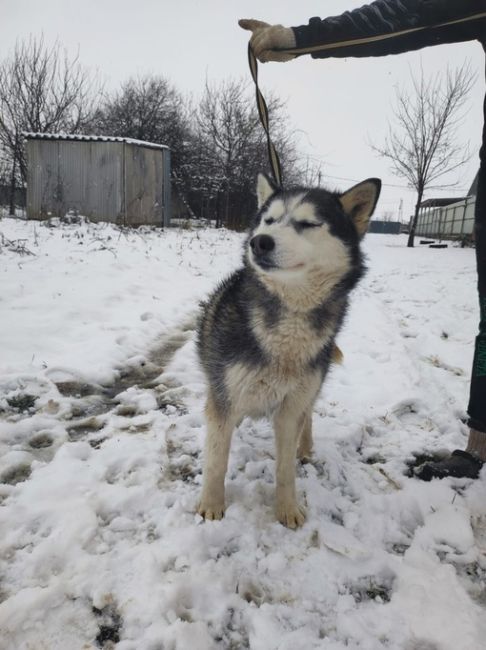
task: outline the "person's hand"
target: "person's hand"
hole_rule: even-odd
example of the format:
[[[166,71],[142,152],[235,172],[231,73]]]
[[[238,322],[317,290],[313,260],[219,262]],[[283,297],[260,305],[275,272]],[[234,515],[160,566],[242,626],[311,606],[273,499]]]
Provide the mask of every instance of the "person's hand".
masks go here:
[[[263,63],[270,61],[285,62],[295,58],[296,55],[287,53],[283,51],[278,51],[296,47],[296,42],[293,30],[280,25],[270,25],[265,22],[253,19],[241,19],[237,22],[242,28],[252,32],[250,43],[256,58]]]

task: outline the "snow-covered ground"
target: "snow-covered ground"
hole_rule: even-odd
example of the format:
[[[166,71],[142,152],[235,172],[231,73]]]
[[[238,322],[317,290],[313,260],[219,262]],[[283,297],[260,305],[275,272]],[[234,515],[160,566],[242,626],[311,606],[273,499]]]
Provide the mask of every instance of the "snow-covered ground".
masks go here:
[[[227,482],[228,513],[221,522],[204,522],[195,513],[201,481],[204,383],[195,355],[194,322],[198,301],[239,262],[242,236],[222,231],[122,231],[108,225],[43,225],[3,218],[0,224],[0,642],[1,650],[77,650],[102,647],[123,650],[249,649],[256,650],[482,650],[486,642],[486,470],[478,481],[448,479],[425,484],[407,475],[409,463],[422,454],[439,454],[466,444],[465,410],[477,315],[473,250],[405,248],[405,237],[370,235],[366,240],[370,271],[354,295],[347,324],[338,341],[346,359],[328,378],[314,412],[315,461],[298,468],[298,491],[307,508],[307,523],[298,531],[287,530],[275,521],[273,510],[274,447],[269,422],[244,421],[234,436]]]

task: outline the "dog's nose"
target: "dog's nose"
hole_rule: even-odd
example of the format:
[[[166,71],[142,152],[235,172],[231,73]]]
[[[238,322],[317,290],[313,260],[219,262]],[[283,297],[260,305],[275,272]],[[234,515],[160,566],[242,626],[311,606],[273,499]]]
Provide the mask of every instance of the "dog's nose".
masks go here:
[[[271,236],[267,235],[257,235],[250,240],[250,245],[253,252],[255,256],[261,256],[271,252],[275,247],[275,241]]]

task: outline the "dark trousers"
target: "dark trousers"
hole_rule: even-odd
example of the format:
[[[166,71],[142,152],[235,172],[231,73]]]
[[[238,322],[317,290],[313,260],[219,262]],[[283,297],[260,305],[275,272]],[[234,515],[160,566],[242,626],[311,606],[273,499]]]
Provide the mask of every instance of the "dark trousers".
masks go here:
[[[475,240],[478,278],[478,288],[480,311],[480,317],[479,332],[476,338],[470,389],[470,399],[468,408],[469,420],[469,426],[475,429],[486,433],[486,98],[485,96],[482,146],[480,152],[480,165],[475,210]]]

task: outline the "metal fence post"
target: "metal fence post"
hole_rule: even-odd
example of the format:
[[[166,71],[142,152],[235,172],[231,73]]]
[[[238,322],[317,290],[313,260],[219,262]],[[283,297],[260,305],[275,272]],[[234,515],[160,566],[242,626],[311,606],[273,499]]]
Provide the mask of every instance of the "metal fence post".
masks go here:
[[[462,238],[464,235],[464,228],[466,212],[468,204],[468,198],[470,197],[466,197],[464,204],[463,215],[462,217],[461,230],[460,234]]]

